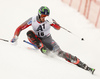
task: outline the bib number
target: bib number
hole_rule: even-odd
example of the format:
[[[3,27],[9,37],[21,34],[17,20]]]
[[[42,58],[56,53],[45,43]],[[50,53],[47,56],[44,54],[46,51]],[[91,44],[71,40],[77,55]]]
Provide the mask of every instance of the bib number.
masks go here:
[[[41,25],[39,25],[38,29],[37,27],[38,35],[39,36],[44,36],[44,31],[43,31],[45,28],[45,24]]]
[[[38,32],[38,36],[44,36],[44,32]]]

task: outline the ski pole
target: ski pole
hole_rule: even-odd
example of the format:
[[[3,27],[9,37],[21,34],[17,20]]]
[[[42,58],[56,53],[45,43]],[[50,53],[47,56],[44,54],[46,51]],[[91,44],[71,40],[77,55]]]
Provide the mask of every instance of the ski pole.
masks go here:
[[[70,31],[63,27],[61,27],[61,28],[75,36],[79,38],[80,38],[80,37]],[[84,39],[85,38],[81,38],[82,42]]]
[[[7,42],[9,42],[9,40],[3,39],[0,38],[0,40]]]
[[[37,49],[37,46],[25,40],[22,41],[33,46]]]

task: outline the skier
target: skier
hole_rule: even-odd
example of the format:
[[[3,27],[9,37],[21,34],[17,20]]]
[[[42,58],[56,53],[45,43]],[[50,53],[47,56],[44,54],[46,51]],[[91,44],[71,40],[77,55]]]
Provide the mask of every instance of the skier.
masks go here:
[[[23,23],[17,28],[11,41],[13,43],[17,41],[15,40],[17,40],[20,33],[20,32],[30,26],[32,26],[33,30],[29,30],[27,33],[28,40],[39,49],[40,49],[42,53],[46,54],[50,53],[48,52],[51,51],[55,53],[59,56],[63,58],[67,61],[76,65],[79,67],[91,72],[93,74],[95,70],[95,69],[89,67],[84,63],[80,61],[80,59],[75,56],[74,56],[69,53],[62,51],[58,45],[52,38],[51,34],[50,33],[50,28],[53,27],[57,30],[60,30],[61,27],[60,26],[54,19],[50,20],[47,20],[44,18],[49,17],[50,11],[48,7],[44,6],[42,6],[38,11],[38,15],[34,17],[32,17],[27,20]]]

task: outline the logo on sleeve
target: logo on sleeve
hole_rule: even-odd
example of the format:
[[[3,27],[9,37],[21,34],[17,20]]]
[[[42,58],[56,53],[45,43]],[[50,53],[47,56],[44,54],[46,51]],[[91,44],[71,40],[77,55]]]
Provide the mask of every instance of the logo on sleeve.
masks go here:
[[[32,24],[32,21],[30,21],[27,23],[28,25]]]

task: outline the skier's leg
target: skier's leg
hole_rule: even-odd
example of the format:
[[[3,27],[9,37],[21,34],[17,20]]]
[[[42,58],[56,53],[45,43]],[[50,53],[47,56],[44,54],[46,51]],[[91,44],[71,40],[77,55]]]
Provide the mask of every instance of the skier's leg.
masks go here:
[[[34,44],[40,49],[42,53],[46,53],[50,51],[53,51],[55,53],[59,56],[63,58],[67,61],[76,65],[79,67],[92,72],[92,75],[94,73],[95,69],[89,67],[84,63],[80,61],[80,59],[75,56],[72,55],[61,50],[59,46],[57,44],[52,38],[51,36],[50,36],[46,38],[41,39],[41,40],[35,35],[33,31],[28,31],[27,34],[28,38],[32,44]]]
[[[70,54],[62,51],[58,45],[52,38],[50,35],[49,37],[43,38],[41,40],[44,45],[51,51],[55,53],[59,56],[74,64],[78,64],[80,60],[75,56],[73,56]]]
[[[66,53],[62,51],[61,50],[58,54],[59,56],[64,58],[65,60],[78,66],[79,67],[89,71],[93,73],[92,74],[94,73],[95,69],[89,67],[84,63],[81,61],[80,60],[80,59],[75,56],[72,55],[68,53]]]
[[[47,47],[48,47],[48,49],[52,51],[58,55],[59,56],[63,58],[67,61],[76,65],[79,67],[92,72],[92,75],[95,69],[93,69],[89,67],[84,63],[81,61],[80,60],[80,59],[75,56],[74,56],[69,53],[67,53],[61,50],[57,43],[53,40],[51,36],[47,37],[49,38],[43,39],[42,40],[43,44]]]
[[[31,30],[27,32],[27,36],[29,41],[33,44],[37,46],[37,48],[41,50],[42,53],[45,53],[49,51],[46,47],[45,44],[44,46],[41,40],[41,39],[38,38],[33,31],[32,32]]]

